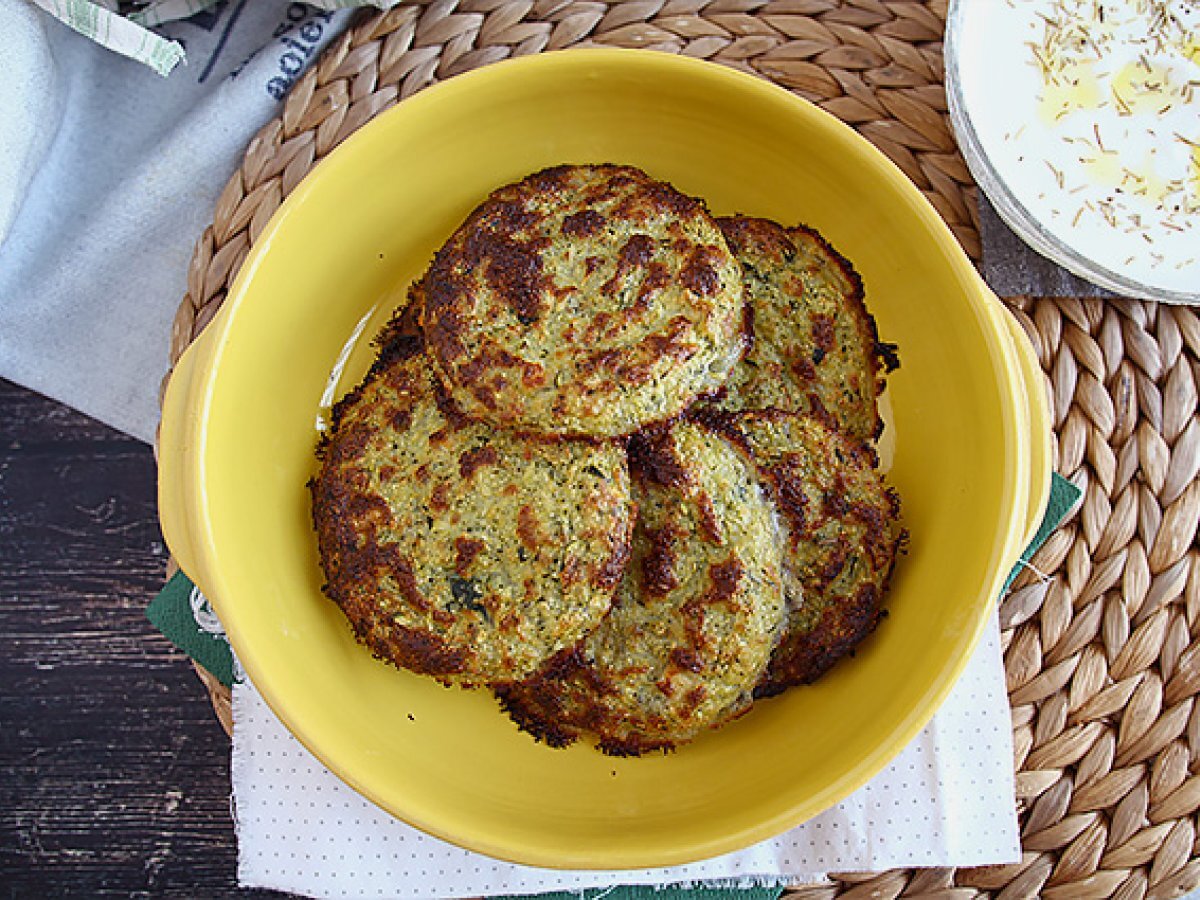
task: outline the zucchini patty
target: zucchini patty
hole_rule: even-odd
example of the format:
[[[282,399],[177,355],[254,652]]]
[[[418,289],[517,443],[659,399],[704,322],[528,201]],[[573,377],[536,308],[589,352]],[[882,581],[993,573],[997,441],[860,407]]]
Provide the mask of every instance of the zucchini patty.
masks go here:
[[[890,347],[879,343],[874,319],[866,309],[862,281],[849,262],[835,251],[817,232],[802,226],[788,229],[768,220],[738,216],[717,220],[742,268],[752,327],[752,343],[740,365],[736,366],[717,405],[728,410],[777,408],[810,414],[864,441],[877,437],[882,427],[875,399],[883,386],[879,363],[894,367],[895,358]]]
[[[906,536],[899,519],[899,498],[875,469],[877,462],[873,449],[834,431],[812,417],[774,410],[708,415],[707,423],[746,451],[774,496],[787,546],[783,555],[789,607],[787,630],[755,695],[777,695],[789,686],[811,683],[854,649],[874,629],[884,614],[882,602],[897,554]]]
[[[449,683],[472,685],[520,680],[593,629],[607,612],[627,561],[633,516],[625,451],[613,443],[530,439],[467,420],[453,407],[429,374],[430,361],[419,353],[404,353],[391,344],[364,383],[340,403],[319,473],[311,484],[314,521],[329,595],[343,609],[359,639],[380,658]]]
[[[770,505],[746,459],[722,438],[690,421],[636,436],[630,450],[638,513],[631,562],[610,612],[594,632],[527,682],[497,691],[503,706],[521,727],[556,747],[571,743],[586,732],[596,737],[600,750],[615,755],[632,755],[674,747],[747,711],[784,624],[780,547]]]
[[[424,279],[423,325],[429,350],[456,402],[467,415],[501,426],[533,431],[598,436],[624,435],[678,414],[700,395],[718,389],[743,352],[744,305],[741,272],[716,224],[700,202],[634,168],[608,164],[550,168],[495,191],[441,247]]]

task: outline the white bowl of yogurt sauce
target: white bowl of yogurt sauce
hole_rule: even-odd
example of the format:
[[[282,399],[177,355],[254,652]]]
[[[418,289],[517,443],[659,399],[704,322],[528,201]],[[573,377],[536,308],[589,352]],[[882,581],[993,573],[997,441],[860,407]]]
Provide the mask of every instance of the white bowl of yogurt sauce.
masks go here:
[[[1102,287],[1128,296],[1178,303],[1200,303],[1200,0],[951,0],[945,42],[947,99],[952,122],[970,172],[1007,224],[1031,247],[1070,271]]]

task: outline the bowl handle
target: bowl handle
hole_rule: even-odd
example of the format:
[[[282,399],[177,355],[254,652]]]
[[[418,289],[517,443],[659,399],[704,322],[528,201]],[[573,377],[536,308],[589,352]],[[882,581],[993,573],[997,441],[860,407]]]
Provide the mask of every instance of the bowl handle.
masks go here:
[[[200,537],[195,526],[195,489],[201,433],[201,418],[196,407],[195,393],[199,359],[206,343],[203,335],[179,357],[164,392],[158,438],[158,504],[160,523],[166,544],[183,571],[195,581],[202,573],[199,550]]]
[[[1030,446],[1030,477],[1025,529],[1022,550],[1030,543],[1036,534],[1046,510],[1051,488],[1053,464],[1053,451],[1049,400],[1043,372],[1031,340],[1017,319],[990,289],[985,289],[992,307],[1008,332],[1015,350],[1017,367],[1020,374],[1029,430]]]

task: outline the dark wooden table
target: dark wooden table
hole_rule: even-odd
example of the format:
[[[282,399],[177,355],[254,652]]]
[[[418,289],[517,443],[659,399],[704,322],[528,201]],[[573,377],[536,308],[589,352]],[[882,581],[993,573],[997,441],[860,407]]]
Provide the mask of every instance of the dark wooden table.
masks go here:
[[[180,896],[184,897],[267,896],[236,889],[236,852],[230,807],[229,744],[188,661],[146,621],[143,610],[162,584],[168,555],[157,522],[154,461],[151,448],[58,404],[0,379],[0,897]]]

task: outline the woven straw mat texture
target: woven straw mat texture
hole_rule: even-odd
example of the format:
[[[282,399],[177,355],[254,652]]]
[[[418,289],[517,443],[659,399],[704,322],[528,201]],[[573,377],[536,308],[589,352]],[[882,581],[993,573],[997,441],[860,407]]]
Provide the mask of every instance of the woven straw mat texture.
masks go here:
[[[1007,301],[1035,343],[1052,400],[1058,471],[1084,489],[1082,501],[1001,601],[1001,621],[1015,742],[1016,783],[1024,850],[1020,864],[1002,867],[850,873],[790,893],[797,898],[1154,897],[1177,896],[1200,883],[1197,823],[1200,792],[1200,557],[1195,538],[1200,510],[1200,424],[1196,416],[1200,353],[1200,318],[1194,310],[1132,300],[1110,301],[1016,297]],[[512,56],[576,46],[636,47],[683,53],[743,69],[782,85],[850,123],[894,160],[930,199],[974,258],[979,252],[974,189],[949,129],[942,86],[941,46],[946,0],[713,0],[632,0],[612,3],[563,0],[435,0],[360,17],[293,88],[279,115],[253,138],[196,249],[172,337],[173,361],[212,317],[249,248],[282,200],[321,157],[373,116],[433,82]],[[220,720],[229,729],[229,692],[205,677]]]

